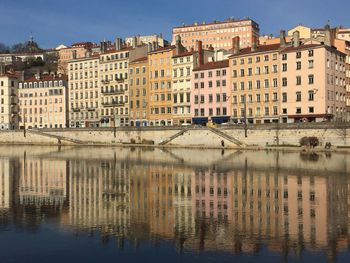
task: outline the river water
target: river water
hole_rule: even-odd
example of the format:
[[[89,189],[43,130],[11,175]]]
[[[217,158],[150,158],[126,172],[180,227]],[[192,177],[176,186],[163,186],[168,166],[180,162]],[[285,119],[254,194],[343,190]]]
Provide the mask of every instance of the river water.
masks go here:
[[[217,262],[350,262],[350,155],[338,153],[319,153],[310,154],[294,152],[139,148],[72,147],[0,146],[0,262]]]

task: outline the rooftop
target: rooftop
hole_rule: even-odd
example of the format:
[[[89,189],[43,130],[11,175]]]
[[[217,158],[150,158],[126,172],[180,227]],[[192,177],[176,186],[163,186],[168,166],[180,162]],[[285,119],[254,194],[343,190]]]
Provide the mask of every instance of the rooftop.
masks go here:
[[[23,81],[20,81],[20,83],[34,82],[47,81],[65,80],[68,80],[68,76],[67,75],[55,76],[49,75],[45,75],[38,79],[36,77],[32,77],[28,78]]]
[[[211,69],[222,68],[229,67],[229,60],[221,60],[223,61],[209,62],[204,64],[194,69],[193,71],[209,70]]]

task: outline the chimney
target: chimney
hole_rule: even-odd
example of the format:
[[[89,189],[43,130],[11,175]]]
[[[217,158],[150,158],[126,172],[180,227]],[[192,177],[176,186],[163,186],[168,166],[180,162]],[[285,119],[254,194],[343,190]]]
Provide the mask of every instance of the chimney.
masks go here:
[[[293,47],[299,47],[300,43],[300,35],[299,31],[294,31],[293,34]]]
[[[151,52],[152,50],[152,43],[149,42],[148,45],[148,52]]]
[[[176,35],[175,39],[176,53],[177,55],[181,53],[181,45],[182,47],[181,43],[181,39],[180,35]]]
[[[156,41],[153,41],[152,44],[152,49],[153,51],[157,50],[157,45]]]
[[[286,47],[286,32],[285,30],[281,30],[280,33],[280,45],[282,48]]]
[[[122,39],[118,37],[117,37],[115,41],[115,48],[116,50],[120,50],[122,47]]]
[[[137,35],[137,45],[142,45],[140,35]]]
[[[325,29],[325,31],[324,44],[328,46],[331,46],[331,29],[329,24],[327,24],[324,29]]]
[[[72,57],[73,59],[77,59],[77,52],[78,51],[74,50],[72,52]]]
[[[233,53],[234,55],[239,53],[240,49],[240,38],[241,37],[237,36],[233,38],[232,39],[232,47]]]
[[[138,44],[137,41],[137,37],[135,36],[133,37],[132,46],[134,48],[136,48]]]
[[[92,53],[92,51],[93,50],[89,49],[86,51],[86,57],[89,57],[87,58],[91,57]]]
[[[252,39],[251,51],[253,52],[257,51],[258,45],[257,41],[257,37],[255,36],[253,36]]]
[[[198,60],[199,66],[203,65],[204,63],[204,58],[203,54],[202,41],[197,41],[197,46],[198,56]]]

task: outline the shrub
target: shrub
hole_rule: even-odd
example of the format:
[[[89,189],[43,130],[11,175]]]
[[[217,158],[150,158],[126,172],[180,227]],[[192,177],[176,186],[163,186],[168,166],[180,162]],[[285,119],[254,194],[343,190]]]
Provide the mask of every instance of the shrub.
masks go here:
[[[302,137],[299,142],[301,146],[310,146],[315,147],[319,145],[319,140],[318,138],[314,136],[308,137],[304,136],[306,137]]]

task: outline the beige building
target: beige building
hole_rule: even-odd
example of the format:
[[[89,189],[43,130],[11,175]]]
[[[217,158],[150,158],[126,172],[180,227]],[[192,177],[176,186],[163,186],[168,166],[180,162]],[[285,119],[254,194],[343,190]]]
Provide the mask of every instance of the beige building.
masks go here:
[[[117,38],[114,50],[103,52],[100,56],[100,69],[101,105],[100,109],[101,123],[101,127],[113,127],[130,126],[129,113],[129,62],[147,55],[147,45],[127,47],[122,46],[122,39]]]
[[[89,53],[87,57],[71,60],[68,62],[69,98],[69,117],[70,127],[100,127],[99,103],[100,97],[99,74],[99,55],[92,55],[91,57]]]
[[[42,77],[38,76],[39,77],[33,77],[20,82],[18,92],[19,101],[20,119],[19,125],[23,128],[64,128],[69,127],[68,122],[68,91],[67,76],[46,76]]]
[[[141,35],[131,37],[127,37],[125,38],[125,42],[127,46],[133,46],[135,42],[137,45],[141,45],[144,44],[148,45],[149,43],[154,44],[152,43],[157,43],[159,47],[163,47],[167,45],[169,43],[163,38],[162,34],[157,35],[158,34],[153,35],[145,35],[139,36]]]
[[[149,68],[147,56],[131,61],[129,67],[130,81],[129,79],[130,93],[130,125],[139,127],[140,126],[149,126],[149,109],[148,105],[149,101],[149,73],[148,68]]]
[[[240,36],[240,43],[241,47],[249,47],[253,42],[253,38],[259,37],[259,25],[251,19],[236,19],[230,18],[226,21],[215,21],[211,23],[195,23],[191,25],[185,25],[173,28],[172,33],[172,43],[175,44],[177,35],[181,37],[183,46],[189,50],[196,47],[196,41],[202,41],[204,48],[212,47],[216,49],[232,49],[232,43],[231,39],[237,36]]]
[[[0,129],[14,129],[18,128],[18,79],[16,75],[9,73],[3,73],[2,75],[0,71]]]
[[[264,45],[258,46],[254,44],[252,48],[239,49],[238,39],[232,39],[236,46],[230,59],[231,84],[232,90],[231,102],[232,104],[232,111],[231,115],[234,122],[244,122],[246,117],[248,123],[262,123],[279,122],[280,91],[279,70],[279,54],[280,44]]]

